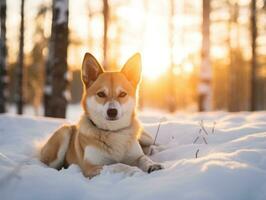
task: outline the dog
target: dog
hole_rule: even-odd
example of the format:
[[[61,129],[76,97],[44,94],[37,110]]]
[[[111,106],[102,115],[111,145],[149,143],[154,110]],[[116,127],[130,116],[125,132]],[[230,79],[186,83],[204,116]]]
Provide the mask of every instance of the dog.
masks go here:
[[[40,152],[40,160],[47,165],[53,168],[60,169],[76,163],[81,168],[83,175],[90,178],[99,174],[103,168],[104,165],[108,165],[116,163],[121,163],[132,166],[136,166],[145,172],[150,173],[154,171],[163,169],[162,165],[151,160],[148,156],[144,154],[145,149],[149,149],[153,142],[152,138],[148,133],[144,132],[142,127],[136,116],[136,108],[138,93],[138,86],[141,79],[141,57],[139,53],[135,54],[126,62],[121,71],[117,71],[109,72],[104,70],[93,55],[86,53],[83,59],[81,77],[84,89],[81,104],[85,113],[81,117],[77,125],[66,125],[61,127],[53,134],[42,148]]]

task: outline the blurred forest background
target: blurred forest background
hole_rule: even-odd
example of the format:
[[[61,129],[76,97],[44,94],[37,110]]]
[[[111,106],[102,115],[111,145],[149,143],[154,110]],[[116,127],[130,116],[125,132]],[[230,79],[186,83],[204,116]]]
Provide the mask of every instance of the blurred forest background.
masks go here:
[[[82,94],[82,84],[80,80],[80,69],[84,53],[89,51],[100,61],[106,70],[118,70],[133,53],[138,52],[142,53],[143,67],[143,76],[140,88],[140,109],[147,108],[153,108],[166,110],[170,112],[179,111],[207,111],[214,110],[243,111],[266,110],[266,0],[121,0],[0,0],[0,21],[1,25],[0,38],[0,113],[9,112],[15,107],[18,114],[22,114],[27,106],[32,106],[35,114],[56,117],[65,117],[67,106],[71,104],[78,104]]]

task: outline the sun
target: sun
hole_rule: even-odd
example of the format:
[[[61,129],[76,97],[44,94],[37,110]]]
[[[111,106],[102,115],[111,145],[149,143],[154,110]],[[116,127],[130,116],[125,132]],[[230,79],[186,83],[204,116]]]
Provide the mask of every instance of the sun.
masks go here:
[[[143,49],[142,53],[141,51],[142,59],[142,68],[143,78],[147,78],[153,80],[157,79],[158,77],[166,72],[170,65],[168,51],[164,49],[164,51],[159,50],[155,47],[151,46]]]

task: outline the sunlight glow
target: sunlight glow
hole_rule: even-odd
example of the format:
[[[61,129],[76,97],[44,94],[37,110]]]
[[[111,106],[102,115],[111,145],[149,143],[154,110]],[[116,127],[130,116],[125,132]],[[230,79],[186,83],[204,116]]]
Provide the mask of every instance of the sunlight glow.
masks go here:
[[[143,76],[144,76],[150,79],[154,79],[153,80],[157,78],[162,74],[166,72],[169,66],[168,57],[168,55],[166,54],[160,54],[160,52],[157,52],[151,49],[149,50],[148,50],[144,53],[143,54],[142,58],[143,72]]]
[[[192,73],[194,68],[193,64],[189,62],[185,62],[187,63],[184,63],[183,68],[184,68],[184,72],[188,74]]]
[[[186,34],[186,37],[182,36],[183,32],[182,28],[186,23],[194,25],[198,18],[182,15],[180,10],[176,10],[176,16],[173,17],[174,27],[176,34],[171,40],[169,37],[169,16],[168,12],[169,6],[169,2],[165,1],[154,1],[158,3],[144,3],[141,1],[130,1],[113,8],[115,15],[111,15],[113,21],[109,26],[109,31],[108,35],[109,39],[108,49],[109,55],[109,61],[118,65],[117,67],[122,67],[125,61],[136,52],[140,52],[142,56],[142,67],[143,77],[154,80],[165,74],[171,65],[170,53],[173,52],[173,60],[175,67],[172,72],[176,75],[192,72],[194,67],[191,63],[185,63],[188,55],[193,54],[200,48],[201,42],[200,33]],[[68,54],[68,63],[71,70],[80,69],[81,63],[85,52],[91,52],[102,64],[103,54],[102,46],[103,44],[103,20],[101,10],[103,5],[97,1],[91,1],[87,4],[87,0],[83,0],[76,2],[70,2],[70,14],[69,18],[70,38],[70,42]],[[30,38],[29,33],[34,33],[34,29],[27,27],[30,31],[26,32],[26,36],[25,49],[27,53],[32,51],[33,45],[27,38]],[[14,27],[18,26],[18,16],[8,12],[9,16],[8,21],[8,26]],[[45,36],[48,37],[50,33],[51,17],[52,17],[50,12],[46,18],[45,32]],[[8,41],[12,42],[11,46],[17,46],[10,38],[18,38],[17,34],[8,32]],[[13,12],[19,9],[18,5],[8,4]],[[10,55],[17,55],[15,48],[10,48]],[[32,4],[34,1],[34,9],[37,10],[38,3],[33,0],[29,0]],[[10,56],[12,60],[16,61],[16,56]],[[95,11],[89,16],[89,10]],[[26,10],[33,9],[27,6]],[[27,23],[32,23],[29,19]],[[171,46],[170,41],[174,43]],[[47,53],[47,49],[43,52]],[[183,44],[188,43],[188,45]]]
[[[173,71],[174,75],[179,76],[182,72],[180,67],[179,66],[175,66],[173,69]]]

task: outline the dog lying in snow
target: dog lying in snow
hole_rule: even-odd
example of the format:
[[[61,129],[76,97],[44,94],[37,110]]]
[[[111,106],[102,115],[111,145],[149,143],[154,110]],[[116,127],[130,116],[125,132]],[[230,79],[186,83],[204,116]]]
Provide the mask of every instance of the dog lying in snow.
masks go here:
[[[138,86],[141,78],[141,58],[139,54],[136,54],[129,59],[123,67],[121,71],[113,72],[105,72],[95,58],[91,54],[86,53],[83,60],[82,69],[82,78],[84,90],[81,104],[83,108],[84,113],[77,125],[68,126],[66,125],[60,128],[56,131],[42,148],[40,154],[40,160],[49,166],[58,169],[73,164],[79,165],[84,175],[88,177],[92,177],[98,175],[104,166],[115,163],[122,163],[127,165],[136,166],[142,170],[149,173],[163,168],[162,165],[154,162],[144,154],[143,150],[147,150],[153,142],[151,136],[144,132],[139,121],[136,117],[136,106]]]

